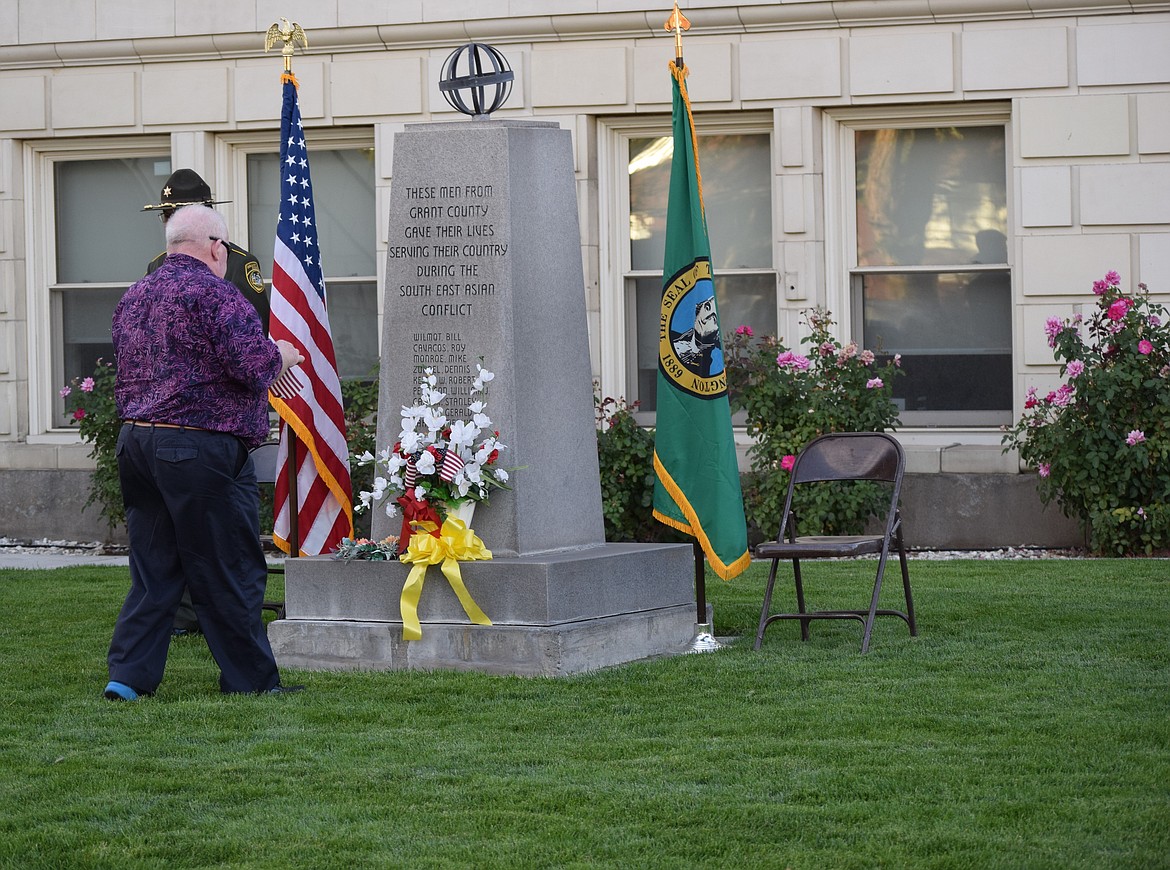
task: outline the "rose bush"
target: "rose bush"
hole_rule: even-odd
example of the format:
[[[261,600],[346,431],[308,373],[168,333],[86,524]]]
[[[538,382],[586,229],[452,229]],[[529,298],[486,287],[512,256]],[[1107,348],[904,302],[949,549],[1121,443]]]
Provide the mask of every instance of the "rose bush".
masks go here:
[[[795,456],[811,439],[828,432],[889,431],[898,425],[898,409],[892,400],[893,380],[902,373],[898,355],[881,362],[876,354],[851,341],[843,345],[832,335],[833,319],[828,311],[814,307],[802,313],[810,334],[800,342],[808,347],[807,355],[787,349],[775,336],[756,337],[749,325],[740,326],[726,341],[729,394],[733,411],[745,411],[747,432],[755,441],[749,451],[752,468],[744,487],[745,509],[749,519],[767,538],[776,535]],[[858,534],[883,497],[879,485],[820,484],[809,488],[796,504],[800,534]]]
[[[1098,301],[1090,317],[1049,318],[1044,329],[1065,382],[1042,397],[1034,387],[1027,392],[1023,414],[1015,426],[1005,427],[1004,450],[1017,449],[1021,458],[1037,470],[1039,494],[1046,504],[1055,500],[1066,515],[1084,521],[1090,548],[1097,553],[1121,555],[1161,552],[1170,547],[1170,319],[1164,306],[1152,301],[1144,284],[1131,296],[1121,291],[1119,274],[1112,271],[1092,286]]]
[[[74,378],[58,392],[66,402],[66,408],[84,441],[92,445],[90,455],[95,461],[95,469],[91,481],[89,494],[85,506],[96,504],[111,530],[125,523],[125,512],[119,480],[115,448],[122,423],[116,408],[114,392],[116,372],[113,363],[98,359],[92,376]]]

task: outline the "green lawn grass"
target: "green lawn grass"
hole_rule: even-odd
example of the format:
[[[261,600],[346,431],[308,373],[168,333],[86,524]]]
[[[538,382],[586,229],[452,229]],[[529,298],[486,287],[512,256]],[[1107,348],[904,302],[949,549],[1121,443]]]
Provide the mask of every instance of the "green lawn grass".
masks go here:
[[[759,653],[751,649],[765,577],[762,564],[732,582],[707,581],[718,634],[741,636],[723,651],[646,661],[563,679],[502,678],[478,674],[285,672],[285,681],[308,684],[302,694],[271,697],[220,697],[214,664],[199,637],[174,641],[166,678],[156,697],[132,704],[103,701],[106,645],[129,578],[124,568],[0,572],[0,867],[495,867],[1090,868],[1170,867],[1170,564],[1163,560],[915,561],[911,564],[921,636],[911,640],[901,620],[879,620],[870,654],[859,656],[860,623],[817,622],[806,645],[795,622],[773,624]],[[838,563],[807,568],[811,606],[864,606],[870,567]],[[791,584],[778,586],[778,603],[792,600]],[[896,603],[900,584],[891,582],[887,605]]]

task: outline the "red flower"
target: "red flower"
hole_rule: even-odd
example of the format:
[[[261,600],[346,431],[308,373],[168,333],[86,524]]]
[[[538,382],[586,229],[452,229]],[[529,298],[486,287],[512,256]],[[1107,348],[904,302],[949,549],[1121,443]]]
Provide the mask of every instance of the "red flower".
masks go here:
[[[86,412],[84,408],[77,408],[73,413],[73,420],[79,421],[85,418]]]

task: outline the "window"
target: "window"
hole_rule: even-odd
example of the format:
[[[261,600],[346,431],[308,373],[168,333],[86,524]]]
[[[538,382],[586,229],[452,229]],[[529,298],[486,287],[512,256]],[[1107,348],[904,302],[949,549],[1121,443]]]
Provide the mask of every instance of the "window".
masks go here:
[[[374,154],[373,146],[310,148],[310,168],[325,278],[330,326],[340,376],[344,379],[364,379],[376,373],[379,357]],[[268,283],[271,279],[272,252],[280,187],[278,153],[249,153],[246,158],[248,229],[252,253],[267,246],[268,256],[258,255]]]
[[[885,356],[901,353],[904,375],[894,382],[894,397],[902,409],[901,422],[908,426],[997,426],[1011,421],[1013,394],[1011,273],[1008,265],[1007,180],[1004,123],[991,123],[983,117],[942,122],[932,119],[855,122],[847,125],[844,136],[852,161],[853,204],[842,212],[851,219],[848,250],[848,322],[865,346]]]
[[[143,275],[147,264],[164,246],[160,224],[141,209],[146,204],[156,202],[161,188],[171,171],[168,140],[147,139],[134,142],[47,143],[42,150],[33,144],[32,189],[39,192],[29,199],[29,224],[36,254],[30,258],[29,290],[30,434],[37,435],[68,424],[58,389],[71,378],[91,375],[98,359],[113,358],[110,327],[113,310],[127,287]]]
[[[620,287],[620,296],[603,303],[602,343],[616,335],[624,337],[620,347],[602,347],[603,360],[613,373],[611,382],[602,371],[605,390],[640,403],[639,414],[644,423],[653,421],[658,362],[657,335],[665,242],[665,224],[673,144],[668,117],[650,127],[643,121],[614,123],[611,156],[623,220],[607,230],[607,241],[615,247],[621,273],[613,276],[614,285]],[[760,333],[777,332],[777,283],[773,260],[770,122],[695,118],[699,137],[699,157],[721,325],[724,332],[744,322]],[[613,331],[605,325],[608,315],[618,321]],[[602,203],[603,227],[607,207]]]

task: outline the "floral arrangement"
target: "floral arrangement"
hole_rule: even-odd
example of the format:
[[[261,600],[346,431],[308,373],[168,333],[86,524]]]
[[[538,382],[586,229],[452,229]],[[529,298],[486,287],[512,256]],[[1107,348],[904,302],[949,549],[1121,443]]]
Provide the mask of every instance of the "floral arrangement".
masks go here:
[[[116,376],[114,364],[98,358],[92,376],[73,378],[69,384],[60,389],[59,396],[65,400],[66,410],[77,425],[81,438],[92,445],[90,455],[96,464],[86,505],[97,504],[111,530],[125,522],[125,512],[118,473],[115,449],[122,422],[117,411],[114,391]]]
[[[426,368],[420,381],[417,403],[401,408],[401,428],[396,443],[372,456],[367,450],[359,459],[360,465],[374,465],[373,490],[361,491],[355,510],[364,511],[384,502],[387,516],[397,516],[400,507],[404,521],[398,539],[387,538],[377,544],[359,541],[347,548],[344,540],[337,556],[344,559],[343,550],[354,553],[353,558],[388,559],[392,544],[398,560],[411,565],[400,598],[404,640],[418,640],[422,637],[418,608],[428,566],[438,565],[473,624],[492,624],[475,602],[463,582],[459,562],[492,559],[492,554],[456,512],[462,506],[487,501],[493,488],[508,488],[509,472],[497,465],[503,446],[487,412],[487,385],[495,375],[477,363],[477,373],[470,389],[470,420],[448,420],[442,403],[447,395],[437,388],[438,380],[432,368]]]
[[[807,347],[807,354],[788,349],[774,336],[756,336],[749,325],[741,325],[725,340],[729,393],[732,410],[746,412],[746,431],[755,441],[749,451],[753,469],[744,486],[745,506],[749,519],[766,536],[772,537],[777,530],[796,453],[815,437],[828,432],[883,431],[897,428],[898,410],[892,399],[894,378],[902,373],[899,354],[882,361],[873,351],[860,348],[854,340],[843,344],[832,334],[833,319],[826,309],[815,307],[801,313],[810,333],[800,342]],[[883,495],[877,485],[850,486],[834,483],[811,486],[800,498],[795,510],[801,521],[800,534],[857,534]]]
[[[366,538],[351,539],[347,537],[343,538],[333,556],[338,560],[347,561],[356,560],[379,561],[392,561],[398,559],[398,546],[399,540],[397,536],[388,536],[376,542]]]
[[[1015,426],[1005,427],[1004,444],[1037,470],[1039,495],[1046,503],[1056,500],[1065,514],[1085,521],[1090,547],[1097,552],[1121,555],[1161,552],[1170,547],[1170,318],[1165,307],[1152,301],[1144,284],[1131,296],[1120,290],[1121,276],[1112,270],[1092,285],[1097,305],[1088,317],[1078,314],[1070,318],[1049,317],[1044,330],[1065,382],[1043,395],[1034,387],[1027,391],[1023,414]]]
[[[448,420],[443,405],[446,394],[437,389],[437,378],[432,369],[426,368],[419,384],[419,398],[415,405],[401,407],[401,430],[395,443],[373,455],[366,451],[358,460],[361,465],[373,464],[375,471],[372,490],[361,491],[355,510],[362,511],[383,503],[387,516],[397,516],[400,506],[408,518],[420,516],[420,506],[431,514],[430,519],[437,520],[438,510],[448,511],[467,501],[487,502],[494,487],[508,489],[509,472],[498,465],[502,444],[487,412],[486,385],[496,376],[477,362],[477,374],[471,386],[470,420]]]

